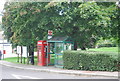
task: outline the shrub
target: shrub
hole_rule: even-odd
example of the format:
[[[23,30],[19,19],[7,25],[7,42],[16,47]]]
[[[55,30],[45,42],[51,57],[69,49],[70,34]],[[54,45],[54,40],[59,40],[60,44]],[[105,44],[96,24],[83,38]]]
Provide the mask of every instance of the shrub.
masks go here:
[[[102,39],[98,41],[97,40],[96,47],[100,48],[101,47],[116,47],[117,45],[117,41],[114,39],[108,39],[104,40]]]
[[[118,59],[117,60],[117,54],[115,54],[116,56],[114,56],[112,52],[111,54],[107,52],[89,52],[85,51],[87,52],[83,51],[65,51],[63,55],[64,68],[69,69],[79,70],[83,70],[98,71],[118,71],[117,65]]]
[[[103,47],[116,47],[116,45],[114,44],[100,44],[99,43],[98,48]]]

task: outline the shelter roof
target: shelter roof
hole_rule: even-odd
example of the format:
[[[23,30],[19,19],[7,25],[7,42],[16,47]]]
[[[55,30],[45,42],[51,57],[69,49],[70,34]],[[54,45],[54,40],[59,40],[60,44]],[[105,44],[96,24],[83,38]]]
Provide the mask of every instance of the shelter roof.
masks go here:
[[[66,41],[73,42],[73,40],[67,36],[55,36],[57,37],[53,37],[47,41],[50,42],[66,42],[64,41],[68,42]]]

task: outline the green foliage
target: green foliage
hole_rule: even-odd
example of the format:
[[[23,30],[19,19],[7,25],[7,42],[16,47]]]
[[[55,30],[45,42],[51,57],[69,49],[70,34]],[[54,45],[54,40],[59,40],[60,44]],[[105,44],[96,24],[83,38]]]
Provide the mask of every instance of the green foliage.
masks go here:
[[[32,3],[28,2],[26,3],[12,3],[6,4],[5,9],[6,11],[4,16],[3,17],[3,22],[4,26],[5,34],[8,38],[13,44],[21,45],[25,45],[36,44],[37,40],[42,39],[42,38],[44,35],[43,30],[44,32],[44,30],[38,27],[38,23],[39,25],[38,21],[40,17],[38,16],[38,12],[39,14],[42,10],[42,8],[48,3],[42,3],[44,4],[34,2]],[[42,35],[39,35],[40,34]]]
[[[98,71],[118,71],[117,65],[118,63],[118,58],[116,58],[117,56],[115,57],[111,55],[114,53],[107,52],[109,53],[105,52],[93,52],[77,51],[65,51],[63,57],[64,64],[64,68],[68,69],[83,70]]]
[[[2,31],[2,24],[0,22],[0,31]]]
[[[111,22],[115,19],[117,15],[116,16],[117,11],[116,10],[115,3],[111,3],[111,5],[104,5],[107,3],[99,4],[95,2],[93,2],[77,3],[78,2],[70,3],[64,2],[59,4],[54,7],[56,9],[61,13],[61,15],[56,17],[52,17],[52,21],[57,28],[58,32],[55,32],[55,34],[59,32],[59,34],[65,34],[71,37],[76,41],[80,48],[85,47],[94,47],[94,46],[96,42],[99,38],[100,37],[108,38],[112,36],[111,32],[113,28],[117,26],[112,26]],[[115,34],[116,36],[118,35],[116,34]],[[116,24],[118,24],[117,22]]]
[[[96,45],[98,48],[101,47],[116,47],[117,45],[117,40],[112,38],[110,39],[101,39],[98,41],[97,41]]]
[[[48,2],[50,3],[44,2],[34,2],[18,3],[16,2],[12,3],[12,2],[5,5],[5,12],[3,18],[3,29],[5,30],[5,34],[8,39],[14,44],[21,45],[28,45],[33,44],[35,45],[38,40],[42,40],[47,38],[47,31],[49,30],[53,30],[55,36],[62,35],[60,34],[65,35],[71,37],[76,43],[77,41],[77,45],[82,48],[90,47],[94,47],[94,46],[96,42],[100,37],[109,38],[113,36],[117,38],[117,32],[119,31],[116,31],[118,23],[116,17],[117,19],[117,10],[114,2],[109,4],[103,3],[102,4],[95,2],[83,2],[85,3],[78,2],[74,2],[70,3],[66,2]]]

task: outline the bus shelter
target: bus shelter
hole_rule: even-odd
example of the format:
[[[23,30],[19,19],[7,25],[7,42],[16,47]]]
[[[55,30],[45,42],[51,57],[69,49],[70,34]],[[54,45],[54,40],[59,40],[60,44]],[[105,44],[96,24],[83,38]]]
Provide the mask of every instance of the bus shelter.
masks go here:
[[[68,37],[53,37],[47,41],[49,45],[48,50],[49,48],[48,55],[50,55],[50,61],[49,65],[53,65],[57,67],[61,67],[62,69],[63,65],[63,51],[68,50],[73,50],[74,48],[74,43],[72,39]]]

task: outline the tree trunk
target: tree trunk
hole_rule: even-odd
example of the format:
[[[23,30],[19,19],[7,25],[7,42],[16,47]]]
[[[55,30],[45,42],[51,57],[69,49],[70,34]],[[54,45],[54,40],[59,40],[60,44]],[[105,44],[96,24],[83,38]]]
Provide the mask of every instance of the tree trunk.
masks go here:
[[[77,50],[77,42],[74,42],[74,50]]]
[[[85,46],[83,46],[82,45],[81,50],[86,50]]]
[[[17,60],[18,64],[19,62],[19,55],[21,55],[17,53],[18,49],[16,49],[16,53],[18,57]]]
[[[27,46],[27,64],[29,64],[29,46]]]
[[[22,62],[22,52],[23,54],[22,45],[21,47],[21,64]]]
[[[30,45],[29,48],[29,52],[30,62],[33,66],[34,64],[34,45]]]

